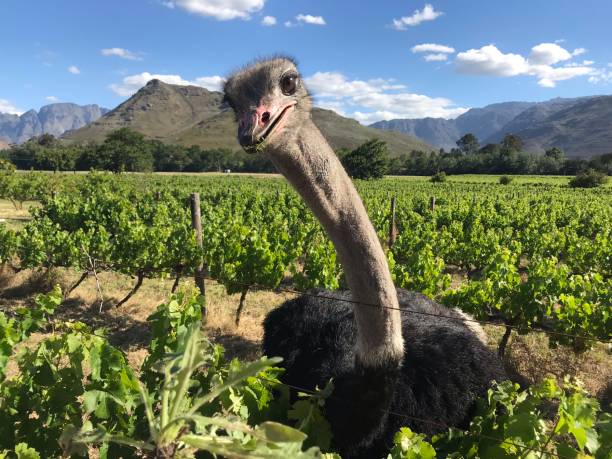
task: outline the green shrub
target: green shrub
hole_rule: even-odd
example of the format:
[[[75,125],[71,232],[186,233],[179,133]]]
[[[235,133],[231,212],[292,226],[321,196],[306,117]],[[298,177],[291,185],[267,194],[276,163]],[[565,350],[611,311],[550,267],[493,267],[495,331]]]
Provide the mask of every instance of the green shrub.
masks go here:
[[[593,169],[589,169],[580,173],[570,180],[569,186],[573,188],[592,188],[600,186],[604,184],[608,181],[608,176],[601,172]]]
[[[513,178],[509,176],[505,175],[504,175],[499,178],[499,184],[503,185],[507,185],[510,184],[513,180]]]
[[[430,178],[430,182],[435,183],[442,183],[446,181],[447,177],[446,173],[443,171],[439,172],[438,172],[435,174]]]

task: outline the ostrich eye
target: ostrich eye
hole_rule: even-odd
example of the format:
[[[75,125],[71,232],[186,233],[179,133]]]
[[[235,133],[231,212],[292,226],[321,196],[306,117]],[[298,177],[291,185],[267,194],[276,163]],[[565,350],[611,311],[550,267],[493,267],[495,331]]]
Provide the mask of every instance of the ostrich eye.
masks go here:
[[[294,74],[289,74],[282,77],[280,83],[281,90],[283,94],[288,95],[292,95],[296,92],[298,81],[298,76]]]

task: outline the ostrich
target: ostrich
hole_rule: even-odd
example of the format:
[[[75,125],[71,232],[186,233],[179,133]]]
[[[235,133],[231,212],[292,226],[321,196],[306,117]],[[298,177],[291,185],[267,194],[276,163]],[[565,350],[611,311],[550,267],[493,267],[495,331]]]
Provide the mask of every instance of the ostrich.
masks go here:
[[[505,379],[501,361],[485,346],[483,332],[458,311],[448,309],[418,293],[394,288],[384,251],[357,192],[334,152],[312,121],[310,97],[293,60],[282,56],[255,62],[231,75],[225,83],[225,100],[234,110],[238,123],[238,140],[247,152],[263,152],[306,202],[332,241],[345,274],[349,292],[316,291],[288,301],[268,314],[264,322],[263,350],[266,355],[283,357],[285,370],[283,382],[308,389],[324,386],[332,378],[335,391],[325,404],[325,415],[331,426],[334,449],[347,458],[381,458],[391,446],[394,433],[405,424],[419,432],[432,434],[453,426],[463,427],[469,420],[475,400],[485,394],[492,381]],[[401,313],[402,307],[426,314]],[[440,318],[435,315],[452,316],[455,320]]]

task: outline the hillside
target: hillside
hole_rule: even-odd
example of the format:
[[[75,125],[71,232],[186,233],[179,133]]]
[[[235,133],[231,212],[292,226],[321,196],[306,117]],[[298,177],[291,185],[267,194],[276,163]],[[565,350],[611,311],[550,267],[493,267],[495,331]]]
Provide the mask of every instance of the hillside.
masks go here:
[[[560,147],[570,156],[586,158],[612,151],[612,114],[611,110],[612,96],[591,96],[571,99],[557,98],[538,103],[520,102],[513,102],[494,104],[481,108],[471,109],[454,120],[433,118],[381,121],[370,126],[380,129],[391,130],[412,135],[429,143],[435,147],[449,149],[456,146],[456,140],[466,133],[471,132],[480,140],[481,145],[500,142],[507,133],[515,134],[522,138],[526,149],[539,152],[554,146]]]
[[[568,156],[582,157],[586,158],[596,155],[612,152],[612,96],[601,96],[590,98],[583,98],[574,103],[558,103],[552,111],[530,111],[525,113],[504,128],[509,132],[512,132],[523,139],[526,149],[536,151],[542,151],[552,146],[556,146],[564,150]]]
[[[71,141],[102,141],[109,132],[126,126],[137,131],[152,139],[189,146],[198,145],[203,148],[228,148],[234,150],[240,148],[236,140],[236,129],[233,112],[222,107],[222,93],[212,92],[200,87],[170,85],[157,80],[152,80],[129,99],[101,118],[88,126],[66,134],[64,138]],[[432,150],[431,146],[412,137],[394,132],[385,132],[361,125],[355,120],[342,117],[331,111],[314,108],[312,118],[334,148],[353,148],[375,137],[387,142],[393,155],[397,155],[415,150]]]
[[[96,105],[86,105],[82,106],[71,103],[56,103],[41,107],[40,111],[30,110],[21,115],[7,114],[0,113],[0,137],[11,143],[23,143],[33,136],[37,136],[46,133],[59,136],[67,131],[80,128],[98,119],[108,111]]]
[[[396,131],[414,136],[438,148],[450,149],[456,147],[456,141],[464,134],[470,132],[480,139],[485,139],[497,132],[505,125],[526,109],[535,104],[527,102],[506,102],[493,104],[480,108],[473,108],[453,120],[438,118],[408,119],[398,119],[387,121],[382,121],[372,124],[371,127],[379,129]]]

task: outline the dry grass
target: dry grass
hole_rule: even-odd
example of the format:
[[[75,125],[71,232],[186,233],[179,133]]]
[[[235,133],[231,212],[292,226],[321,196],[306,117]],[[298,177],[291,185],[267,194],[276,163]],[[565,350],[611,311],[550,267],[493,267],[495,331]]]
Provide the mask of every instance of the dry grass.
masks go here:
[[[16,209],[11,201],[0,199],[0,223],[5,223],[10,228],[17,229],[23,226],[31,217],[28,209],[32,206],[39,206],[40,204],[34,201],[27,201],[23,203],[23,209]]]
[[[146,319],[156,308],[168,298],[172,284],[172,279],[156,279],[146,280],[139,292],[120,308],[113,307],[132,287],[136,280],[114,273],[100,273],[100,278],[104,299],[102,312],[99,312],[100,302],[94,278],[89,278],[67,298],[55,315],[61,320],[79,320],[95,328],[105,328],[110,342],[125,352],[131,365],[138,369],[146,356],[146,348],[151,336]],[[560,379],[567,374],[581,379],[590,393],[603,399],[610,398],[612,375],[612,354],[608,347],[601,345],[581,354],[576,354],[568,348],[550,349],[545,334],[533,333],[526,336],[513,335],[507,350],[506,365],[511,373],[518,373],[528,383],[534,383],[550,373]],[[211,281],[206,281],[208,311],[206,330],[211,340],[223,345],[228,356],[244,359],[254,359],[260,355],[260,346],[263,333],[262,322],[266,314],[293,295],[262,291],[253,291],[248,294],[240,325],[234,324],[235,314],[239,301],[239,295],[227,295],[223,286]],[[35,292],[49,287],[51,282],[58,282],[65,288],[78,280],[78,273],[70,270],[59,270],[49,279],[37,272],[27,271],[14,273],[6,269],[0,272],[0,309],[8,309],[29,304]],[[487,326],[485,330],[492,343],[497,343],[503,332],[499,327]],[[193,288],[192,280],[183,280],[181,287]],[[35,340],[43,339],[38,335]]]

